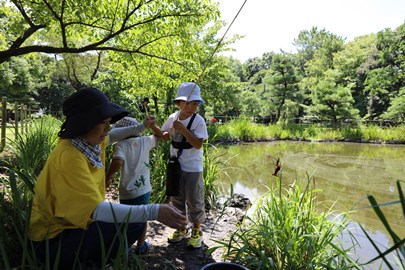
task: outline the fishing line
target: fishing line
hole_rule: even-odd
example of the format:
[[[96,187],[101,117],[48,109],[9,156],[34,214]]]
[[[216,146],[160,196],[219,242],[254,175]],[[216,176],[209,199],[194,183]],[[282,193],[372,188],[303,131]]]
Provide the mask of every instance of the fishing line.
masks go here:
[[[229,25],[227,29],[219,41],[211,54],[207,60],[206,64],[203,69],[201,73],[197,79],[197,82],[200,82],[202,79],[204,74],[214,55],[217,51],[219,47],[223,41],[229,30],[240,13],[247,1],[248,0],[245,0],[241,6],[239,10]],[[186,102],[187,102],[194,91],[195,87],[196,87],[197,83],[194,83],[194,85],[190,93],[187,98]],[[178,114],[177,118],[178,120],[178,118],[180,114]]]

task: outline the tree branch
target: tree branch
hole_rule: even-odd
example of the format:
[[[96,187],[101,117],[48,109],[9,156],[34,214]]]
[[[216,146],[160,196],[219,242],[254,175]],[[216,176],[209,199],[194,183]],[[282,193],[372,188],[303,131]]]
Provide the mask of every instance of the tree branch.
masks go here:
[[[91,76],[91,80],[92,82],[95,78],[100,67],[101,63],[101,53],[99,52],[96,53],[98,54],[96,67],[93,72]]]
[[[37,31],[40,29],[44,28],[48,25],[35,25],[24,9],[22,5],[18,1],[14,0],[12,2],[17,8],[24,19],[28,24],[30,27],[26,30],[14,41],[10,47],[10,49],[17,48],[21,46],[25,41],[26,40]]]

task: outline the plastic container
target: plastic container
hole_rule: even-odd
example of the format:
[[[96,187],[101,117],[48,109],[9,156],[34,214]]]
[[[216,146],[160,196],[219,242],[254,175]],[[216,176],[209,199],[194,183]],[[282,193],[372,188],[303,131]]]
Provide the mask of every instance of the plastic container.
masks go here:
[[[201,270],[249,270],[249,269],[245,267],[238,264],[233,263],[221,262],[214,262],[216,263],[211,263],[206,265],[201,268]]]

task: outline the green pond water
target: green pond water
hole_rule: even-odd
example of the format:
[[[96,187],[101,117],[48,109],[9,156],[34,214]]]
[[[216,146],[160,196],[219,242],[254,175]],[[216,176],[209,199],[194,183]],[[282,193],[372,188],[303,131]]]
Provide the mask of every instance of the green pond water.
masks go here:
[[[379,203],[395,201],[399,199],[396,181],[401,180],[403,190],[405,190],[405,145],[384,145],[349,143],[316,143],[310,142],[276,141],[278,142],[254,143],[248,143],[233,145],[224,145],[219,147],[219,154],[225,165],[224,172],[221,177],[221,181],[227,190],[232,182],[235,193],[243,193],[253,201],[268,190],[266,186],[275,184],[274,167],[276,160],[280,159],[282,166],[282,182],[285,187],[297,180],[306,180],[308,175],[314,178],[316,187],[322,190],[317,196],[319,202],[323,202],[320,211],[331,207],[338,212],[349,210],[356,210],[351,215],[350,231],[356,236],[360,246],[356,250],[356,255],[364,262],[376,254],[373,248],[363,234],[357,225],[361,224],[379,245],[383,249],[388,245],[392,244],[384,227],[370,208],[362,208],[368,206],[367,194],[373,195]],[[399,204],[396,204],[382,208],[391,226],[400,237],[405,237],[405,224],[403,214]],[[375,264],[368,269],[377,269]]]

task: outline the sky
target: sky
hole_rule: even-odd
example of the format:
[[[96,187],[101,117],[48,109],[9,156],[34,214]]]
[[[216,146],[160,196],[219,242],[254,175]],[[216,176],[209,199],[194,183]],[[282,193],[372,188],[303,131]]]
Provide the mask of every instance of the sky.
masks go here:
[[[237,34],[246,36],[232,45],[236,52],[226,53],[243,62],[252,57],[261,57],[263,53],[272,51],[277,53],[281,50],[288,52],[296,52],[292,44],[301,30],[309,30],[315,26],[320,30],[324,29],[329,32],[342,37],[348,42],[360,36],[378,32],[386,28],[393,30],[405,22],[405,0],[247,0],[240,13],[226,35],[227,38]],[[218,0],[222,19],[227,23],[220,35],[221,37],[238,12],[245,0]]]

